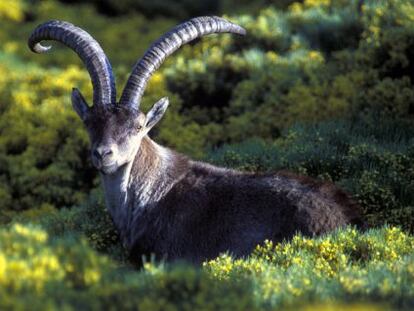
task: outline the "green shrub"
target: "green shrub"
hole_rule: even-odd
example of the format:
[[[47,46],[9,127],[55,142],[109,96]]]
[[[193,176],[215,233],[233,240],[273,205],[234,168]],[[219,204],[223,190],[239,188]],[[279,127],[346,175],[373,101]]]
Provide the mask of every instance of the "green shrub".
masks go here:
[[[90,247],[99,252],[107,255],[113,259],[123,263],[128,264],[129,258],[128,254],[121,244],[118,233],[116,229],[109,213],[107,212],[102,191],[99,189],[93,189],[83,203],[69,208],[62,208],[58,210],[52,206],[46,206],[17,213],[14,217],[9,217],[7,220],[8,226],[15,224],[36,224],[46,231],[49,236],[57,239],[67,236],[78,239],[84,239]]]
[[[47,67],[57,66],[63,68],[70,65],[80,66],[81,62],[75,52],[58,43],[51,43],[54,47],[52,51],[46,55],[40,56],[31,52],[27,46],[27,39],[36,26],[52,18],[68,21],[83,28],[92,34],[95,39],[100,43],[115,68],[121,67],[121,81],[123,84],[126,75],[136,61],[140,58],[151,43],[159,37],[161,33],[166,31],[176,23],[175,19],[159,17],[151,20],[138,13],[120,18],[114,17],[110,18],[99,13],[94,7],[89,4],[80,3],[76,5],[66,5],[54,0],[31,1],[27,0],[22,0],[23,5],[20,14],[26,18],[17,20],[5,21],[0,32],[0,38],[2,42],[0,50],[14,54],[25,60]]]
[[[207,131],[211,145],[232,141],[241,141],[246,137],[276,138],[283,129],[297,122],[306,121],[318,121],[352,115],[380,114],[401,118],[412,118],[413,106],[413,45],[414,39],[413,24],[410,14],[414,9],[411,1],[364,1],[362,8],[357,1],[306,1],[302,4],[295,3],[286,11],[277,10],[271,7],[263,10],[256,16],[244,15],[238,16],[233,19],[246,28],[249,35],[242,39],[235,36],[206,38],[201,44],[184,48],[171,66],[165,69],[169,89],[180,95],[184,102],[183,113],[193,116]],[[221,128],[215,124],[222,124]]]
[[[282,137],[272,143],[261,140],[253,140],[236,145],[228,145],[212,152],[207,156],[208,160],[216,164],[252,171],[271,171],[283,169],[288,169],[295,172],[334,182],[338,185],[348,190],[357,199],[364,209],[364,216],[368,221],[370,225],[381,225],[385,223],[400,225],[414,233],[414,186],[413,182],[414,176],[413,164],[414,160],[414,127],[408,122],[396,121],[378,118],[370,121],[334,121],[323,123],[318,125],[298,126],[293,127],[284,133]]]
[[[273,5],[282,9],[287,7],[295,1],[293,0],[260,0],[250,1],[244,0],[240,1],[230,0],[212,0],[208,1],[198,0],[185,0],[173,1],[169,0],[165,1],[131,0],[89,0],[85,1],[77,0],[60,0],[64,3],[76,4],[88,2],[94,5],[98,10],[106,15],[113,16],[127,15],[133,12],[137,12],[143,14],[147,17],[152,17],[163,16],[184,19],[202,15],[217,15],[229,12],[238,14],[246,12],[255,13],[265,6]]]
[[[103,199],[103,194],[98,190],[93,190],[85,202],[78,206],[74,206],[70,208],[64,208],[58,211],[53,212],[34,219],[14,218],[18,221],[23,221],[38,222],[47,231],[50,236],[60,236],[77,234],[86,237],[89,244],[96,250],[108,253],[112,253],[122,251],[120,244],[119,237],[111,218],[106,209],[105,203]]]
[[[95,174],[88,161],[88,140],[86,132],[82,130],[80,121],[70,106],[68,95],[73,84],[88,85],[89,81],[84,73],[80,73],[76,67],[70,67],[64,71],[58,71],[54,70],[43,72],[32,66],[22,68],[7,64],[0,64],[0,73],[6,80],[6,84],[0,90],[0,162],[2,163],[0,171],[0,194],[3,200],[1,209],[18,211],[45,205],[63,206],[78,203],[85,198],[85,193],[92,187]]]
[[[77,310],[81,309],[96,310],[108,309],[113,310],[202,310],[256,310],[247,283],[219,282],[204,272],[196,270],[190,266],[180,266],[166,267],[147,264],[145,270],[138,272],[119,267],[105,257],[91,250],[84,241],[69,237],[50,239],[46,232],[37,227],[15,224],[9,229],[0,229],[0,309],[28,309],[33,310],[56,309]]]
[[[204,268],[219,279],[229,279],[233,281],[248,279],[253,281],[255,292],[259,300],[266,306],[284,308],[293,304],[306,304],[310,302],[336,300],[350,302],[362,300],[390,304],[396,308],[408,309],[413,307],[414,301],[412,297],[413,289],[412,283],[414,276],[412,251],[414,239],[396,228],[386,228],[361,234],[350,228],[315,240],[297,236],[290,242],[275,245],[270,242],[265,242],[263,246],[258,246],[252,255],[247,259],[233,259],[228,255],[223,255],[204,264]]]
[[[126,15],[132,12],[137,12],[151,18],[159,16],[173,17],[183,19],[201,15],[208,15],[216,12],[219,8],[219,4],[220,0],[205,1],[195,0],[180,0],[176,1],[168,0],[163,1],[159,0],[152,1],[146,0],[89,0],[85,1],[77,0],[62,0],[62,2],[73,3],[83,3],[87,2],[91,3],[98,8],[99,11],[109,16]]]
[[[0,308],[40,310],[48,309],[129,310],[272,310],[280,309],[311,310],[318,308],[330,310],[341,305],[346,310],[354,310],[374,304],[371,310],[380,310],[381,306],[375,307],[377,303],[394,308],[410,310],[414,303],[414,271],[412,249],[414,245],[414,238],[395,228],[378,229],[362,234],[351,228],[317,239],[310,239],[297,236],[290,242],[274,245],[268,242],[258,247],[249,258],[235,260],[226,254],[205,263],[202,269],[178,263],[170,265],[147,262],[141,271],[134,271],[115,263],[91,250],[85,241],[71,236],[55,237],[51,239],[45,231],[33,225],[15,224],[8,229],[0,228]]]

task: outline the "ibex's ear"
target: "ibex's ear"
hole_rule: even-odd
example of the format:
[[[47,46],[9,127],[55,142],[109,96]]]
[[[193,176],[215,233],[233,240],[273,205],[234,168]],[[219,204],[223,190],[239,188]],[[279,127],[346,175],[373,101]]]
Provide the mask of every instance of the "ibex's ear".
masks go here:
[[[72,101],[72,105],[74,109],[82,120],[84,120],[88,112],[89,108],[84,98],[78,89],[74,88],[73,87],[71,99]]]
[[[156,102],[149,112],[147,114],[145,127],[148,132],[163,116],[168,106],[169,102],[167,97],[165,97]]]

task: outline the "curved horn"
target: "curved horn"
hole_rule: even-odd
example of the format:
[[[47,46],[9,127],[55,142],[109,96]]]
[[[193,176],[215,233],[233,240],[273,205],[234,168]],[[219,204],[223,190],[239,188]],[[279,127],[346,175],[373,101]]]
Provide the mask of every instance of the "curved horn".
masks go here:
[[[160,66],[166,58],[184,44],[202,36],[214,33],[233,33],[241,35],[245,35],[245,29],[222,18],[214,16],[210,17],[206,16],[192,19],[177,26],[157,40],[146,52],[144,55],[135,65],[125,87],[120,100],[120,104],[128,105],[132,107],[136,104],[138,106],[134,109],[139,109],[140,101],[148,81],[152,75]]]
[[[76,52],[86,66],[92,81],[93,89],[93,103],[99,105],[115,104],[116,100],[116,93],[115,82],[111,66],[107,58],[100,45],[85,31],[68,22],[53,20],[39,25],[32,33],[28,40],[28,46],[33,52],[40,53],[47,52],[52,46],[43,46],[39,43],[43,40],[53,40],[61,42]]]

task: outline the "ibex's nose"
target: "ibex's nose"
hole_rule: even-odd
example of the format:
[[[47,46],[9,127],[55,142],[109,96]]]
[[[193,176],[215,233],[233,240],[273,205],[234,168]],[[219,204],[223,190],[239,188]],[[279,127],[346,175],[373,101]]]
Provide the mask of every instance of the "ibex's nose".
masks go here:
[[[109,147],[103,146],[99,146],[101,147],[97,147],[93,152],[93,154],[97,159],[101,160],[105,158],[106,157],[110,156],[113,152],[111,148]]]

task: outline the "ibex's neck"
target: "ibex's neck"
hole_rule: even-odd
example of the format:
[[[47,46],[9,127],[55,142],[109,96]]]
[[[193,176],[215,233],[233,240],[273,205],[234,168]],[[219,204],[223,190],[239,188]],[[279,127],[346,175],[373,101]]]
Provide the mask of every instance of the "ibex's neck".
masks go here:
[[[125,227],[126,223],[127,216],[128,210],[122,207],[127,205],[128,197],[128,188],[131,170],[132,166],[132,162],[131,162],[118,169],[115,173],[106,175],[101,174],[104,190],[107,208],[119,232],[123,228]]]
[[[141,146],[136,156],[130,172],[130,180],[131,184],[130,191],[134,197],[133,205],[134,209],[147,207],[153,203],[157,202],[170,188],[175,179],[174,172],[176,154],[172,151],[159,145],[152,141],[149,137],[145,137],[142,141]]]
[[[148,137],[144,137],[142,141],[141,145],[133,161],[120,168],[114,174],[102,176],[107,204],[108,209],[120,233],[122,238],[128,240],[128,234],[131,223],[137,219],[145,208],[149,208],[161,199],[172,187],[180,174],[177,170],[177,155],[170,150],[166,148],[159,146]],[[183,165],[178,165],[178,167],[183,167]],[[179,159],[182,161],[187,162],[183,159]]]

